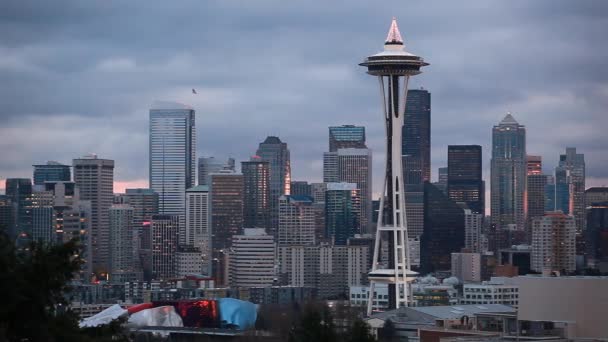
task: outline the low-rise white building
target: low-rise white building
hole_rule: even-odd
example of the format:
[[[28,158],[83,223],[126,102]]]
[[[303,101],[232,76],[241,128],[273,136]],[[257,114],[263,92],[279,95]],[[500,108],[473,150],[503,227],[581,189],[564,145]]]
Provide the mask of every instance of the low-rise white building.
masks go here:
[[[369,286],[349,286],[349,300],[351,305],[356,306],[366,307],[368,302],[369,294]],[[375,299],[372,305],[372,311],[382,311],[387,310],[389,306],[388,297],[388,284],[375,284]]]
[[[519,300],[519,289],[517,285],[513,283],[513,278],[492,277],[490,281],[485,281],[480,284],[463,284],[463,296],[461,300],[461,304],[481,305],[486,304],[500,304],[509,305],[517,307]]]

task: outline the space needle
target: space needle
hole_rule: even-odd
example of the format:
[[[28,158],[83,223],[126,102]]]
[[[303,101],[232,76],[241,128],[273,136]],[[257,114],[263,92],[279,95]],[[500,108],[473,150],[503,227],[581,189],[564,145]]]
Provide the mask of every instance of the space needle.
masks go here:
[[[375,293],[375,288],[378,283],[388,284],[389,304],[389,309],[396,309],[403,306],[408,306],[411,300],[411,292],[408,284],[416,277],[417,273],[411,270],[405,204],[405,189],[403,180],[402,161],[402,129],[408,89],[409,77],[421,73],[421,67],[429,65],[422,58],[406,51],[404,43],[398,28],[396,18],[393,18],[384,46],[384,51],[368,57],[360,65],[368,68],[367,73],[378,78],[382,101],[383,117],[386,127],[386,170],[379,212],[375,242],[372,268],[368,275],[370,286],[368,298],[367,314],[371,316]],[[380,243],[383,237],[388,241],[389,259],[387,263],[381,264],[379,259]]]

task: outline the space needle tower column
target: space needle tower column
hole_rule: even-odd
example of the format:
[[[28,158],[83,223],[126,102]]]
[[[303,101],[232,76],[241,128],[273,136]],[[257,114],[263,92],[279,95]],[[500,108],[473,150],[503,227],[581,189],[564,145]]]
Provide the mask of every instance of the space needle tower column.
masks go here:
[[[396,309],[402,306],[408,306],[411,299],[409,284],[418,274],[410,269],[410,260],[405,205],[405,190],[403,181],[402,162],[402,130],[409,81],[409,77],[421,73],[421,67],[428,65],[422,58],[406,51],[395,17],[393,18],[384,47],[384,51],[366,58],[360,65],[368,68],[367,73],[378,78],[382,101],[383,115],[386,127],[387,140],[386,149],[386,171],[378,219],[372,267],[368,275],[370,282],[370,290],[368,298],[367,314],[371,316],[375,293],[375,288],[378,283],[388,284],[389,300],[389,309]],[[380,242],[383,237],[389,242],[389,258],[388,262],[381,263],[379,259],[380,249]]]

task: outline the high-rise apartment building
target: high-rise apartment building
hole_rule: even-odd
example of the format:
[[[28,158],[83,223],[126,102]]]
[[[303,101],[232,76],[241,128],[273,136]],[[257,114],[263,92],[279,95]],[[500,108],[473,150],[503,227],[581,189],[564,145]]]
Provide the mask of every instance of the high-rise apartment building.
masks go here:
[[[506,229],[512,227],[519,231],[523,231],[525,222],[525,207],[524,196],[527,170],[526,157],[526,133],[525,126],[519,124],[509,112],[499,124],[493,127],[492,138],[491,181],[491,216],[492,222],[498,225],[499,229]]]
[[[33,173],[33,177],[34,185],[44,185],[44,182],[49,181],[53,182],[70,181],[71,179],[71,171],[69,165],[64,165],[54,161],[49,161],[45,164],[39,165],[33,165],[34,169]]]
[[[241,287],[261,287],[272,286],[276,278],[276,255],[274,237],[265,233],[265,228],[245,228],[242,235],[237,235],[233,236],[233,241],[232,252],[230,255],[230,277],[232,286]]]
[[[339,149],[348,148],[367,148],[366,143],[365,127],[361,126],[347,125],[340,126],[329,126],[329,152],[335,152]]]
[[[313,205],[313,199],[307,196],[296,196],[284,195],[279,198],[279,220],[278,239],[277,241],[280,246],[287,245],[294,245],[309,246],[315,244],[315,229],[316,225],[315,218],[315,209]]]
[[[151,256],[152,278],[156,280],[168,280],[175,277],[176,273],[176,254],[178,245],[179,225],[180,219],[178,215],[153,215],[151,222]]]
[[[254,156],[248,161],[241,162],[241,169],[244,181],[244,202],[243,207],[244,227],[270,228],[271,201],[270,200],[270,163],[262,160],[259,156]]]
[[[561,154],[558,167],[556,169],[556,185],[560,185],[557,181],[557,173],[558,169],[565,170],[568,175],[567,179],[569,180],[570,184],[569,188],[570,192],[569,200],[571,207],[570,215],[574,216],[576,222],[577,244],[577,254],[582,255],[585,249],[584,244],[584,231],[586,226],[585,195],[585,178],[586,180],[584,154],[577,153],[575,148],[567,146],[565,154]]]
[[[482,174],[482,148],[478,145],[448,145],[448,174],[447,191],[449,198],[455,202],[464,204],[475,213],[485,213],[485,192]]]
[[[324,183],[338,183],[342,182],[351,183],[355,183],[360,191],[361,199],[361,222],[362,232],[366,233],[372,230],[371,224],[372,178],[372,154],[371,150],[364,148],[359,149],[353,148],[348,148],[344,149],[339,149],[335,152],[328,152],[324,153]]]
[[[136,269],[137,241],[136,227],[134,225],[134,208],[127,204],[114,204],[109,209],[109,220],[110,224],[109,243],[109,274],[110,272],[109,281],[115,283],[121,283],[133,281],[137,279]]]
[[[424,188],[424,231],[420,239],[421,263],[421,269],[423,273],[427,273],[435,271],[448,270],[451,268],[451,253],[459,252],[465,245],[465,225],[464,210],[436,187],[429,183],[425,183]]]
[[[182,220],[185,214],[185,190],[195,186],[196,168],[195,159],[196,147],[195,110],[182,104],[167,102],[157,102],[150,110],[149,117],[150,121],[149,136],[149,166],[150,186],[159,196],[159,214],[168,215],[179,215]]]
[[[541,217],[537,217],[532,220],[532,241],[531,270],[538,272],[549,272],[553,271],[562,272],[573,272],[575,269],[575,245],[576,227],[575,218],[560,212],[550,212]]]
[[[235,158],[228,158],[226,162],[222,162],[214,157],[202,157],[198,159],[198,185],[209,185],[209,180],[208,176],[212,173],[216,173],[222,170],[227,170],[236,171],[235,166]]]
[[[426,181],[430,181],[430,163],[431,123],[431,94],[428,90],[422,89],[412,89],[407,92],[407,105],[405,109],[404,123],[402,133],[403,177],[405,184],[420,184]]]
[[[481,270],[482,262],[482,254],[475,252],[468,252],[464,253],[451,253],[451,272],[452,276],[458,278],[462,283],[481,282],[482,278]]]
[[[279,204],[279,197],[283,195],[290,195],[291,174],[290,153],[286,143],[282,142],[277,136],[268,136],[259,146],[256,155],[260,157],[262,161],[268,162],[270,166],[270,226],[267,230],[268,233],[276,236],[276,230],[278,226]]]
[[[334,245],[346,245],[349,238],[361,233],[361,223],[360,219],[361,211],[361,201],[360,192],[355,183],[328,183],[327,186],[325,204],[325,221],[326,227],[324,236],[332,241]]]
[[[483,225],[483,216],[485,215],[473,212],[469,209],[465,209],[464,212],[465,245],[465,248],[469,251],[473,253],[480,253],[485,252],[483,249],[482,237]]]
[[[211,197],[209,187],[204,185],[200,185],[186,190],[186,216],[185,229],[183,233],[183,238],[180,236],[181,243],[196,248],[200,262],[201,268],[193,273],[200,274],[211,275],[212,267],[211,256],[212,258],[212,250],[211,209]]]
[[[96,272],[107,272],[109,265],[109,209],[113,202],[114,161],[107,159],[101,159],[94,155],[89,155],[78,159],[73,159],[73,175],[74,181],[79,189],[80,199],[91,203],[91,228],[92,256],[93,270]]]

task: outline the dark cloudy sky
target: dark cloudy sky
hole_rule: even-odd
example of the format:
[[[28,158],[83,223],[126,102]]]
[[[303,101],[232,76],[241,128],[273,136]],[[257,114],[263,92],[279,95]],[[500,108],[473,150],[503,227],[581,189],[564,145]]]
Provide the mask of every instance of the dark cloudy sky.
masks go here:
[[[424,57],[431,65],[413,81],[415,87],[423,86],[432,92],[432,147],[433,179],[437,168],[446,164],[448,144],[482,144],[487,178],[492,127],[509,111],[528,129],[528,154],[542,154],[546,173],[552,169],[567,145],[577,147],[586,157],[588,186],[608,184],[608,1],[492,1],[488,0],[312,1],[219,0],[163,1],[51,1],[4,0],[0,2],[0,182],[9,177],[31,177],[31,165],[49,160],[71,163],[71,159],[90,152],[116,160],[116,192],[127,186],[147,186],[148,107],[156,100],[171,100],[190,104],[197,110],[198,156],[235,157],[238,161],[247,159],[266,135],[277,135],[290,145],[294,180],[320,181],[322,176],[322,152],[327,149],[327,125],[354,124],[367,126],[368,144],[374,151],[374,178],[378,186],[384,157],[379,95],[376,82],[357,65],[365,56],[380,51],[392,16],[396,16],[408,49]],[[190,94],[195,87],[199,95]]]

